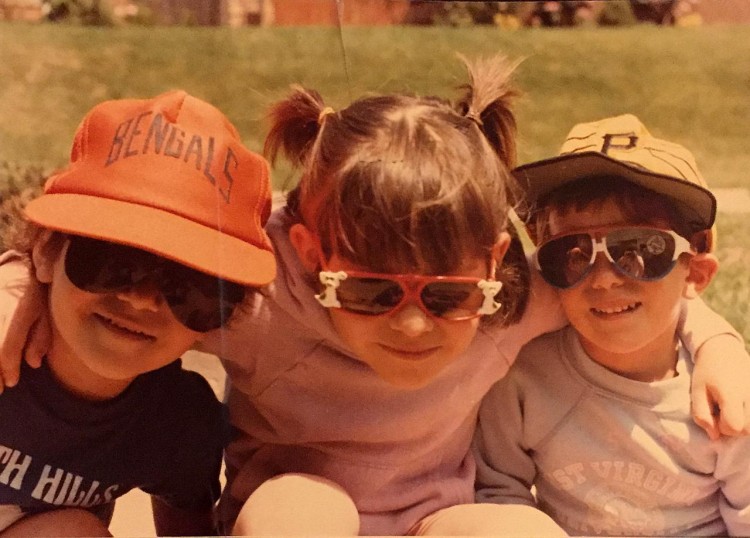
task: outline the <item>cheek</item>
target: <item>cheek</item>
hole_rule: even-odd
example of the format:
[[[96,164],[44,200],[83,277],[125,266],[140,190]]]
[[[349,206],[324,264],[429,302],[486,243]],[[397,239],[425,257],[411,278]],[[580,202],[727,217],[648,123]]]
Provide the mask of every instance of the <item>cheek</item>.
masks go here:
[[[73,285],[67,278],[62,267],[59,264],[55,269],[51,283],[48,286],[48,296],[50,311],[55,322],[63,324],[69,321],[86,307],[93,297],[93,295],[80,290]]]
[[[446,324],[443,328],[443,333],[451,344],[457,354],[466,349],[475,337],[480,323],[480,318],[456,322],[444,321],[440,323]]]
[[[358,353],[364,346],[367,337],[373,336],[378,333],[380,323],[382,323],[386,316],[363,316],[349,313],[335,308],[328,310],[333,325],[338,335],[350,349]]]
[[[567,290],[558,290],[558,296],[564,312],[565,312],[568,319],[575,318],[577,314],[581,309],[583,304],[583,300],[577,292],[575,288]]]
[[[176,321],[172,329],[172,345],[174,346],[175,350],[171,356],[180,355],[199,343],[206,334],[192,331]]]

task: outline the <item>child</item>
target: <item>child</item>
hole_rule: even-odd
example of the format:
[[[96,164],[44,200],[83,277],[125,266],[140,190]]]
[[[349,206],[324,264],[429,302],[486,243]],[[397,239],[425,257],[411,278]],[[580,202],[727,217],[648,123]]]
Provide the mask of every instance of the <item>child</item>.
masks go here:
[[[686,148],[652,137],[636,117],[625,115],[573,127],[558,157],[525,165],[515,171],[533,208],[532,227],[540,245],[534,258],[542,277],[556,289],[571,326],[541,337],[524,347],[507,377],[494,386],[483,402],[474,446],[478,462],[477,499],[483,502],[516,503],[540,507],[572,535],[750,536],[750,438],[712,440],[690,420],[690,391],[693,363],[678,321],[681,302],[696,297],[710,282],[719,266],[712,253],[715,201]]]
[[[19,223],[9,240],[16,253],[28,261],[37,280],[45,285],[52,340],[41,369],[24,368],[19,384],[0,395],[0,526],[3,536],[54,535],[106,535],[115,500],[136,486],[151,494],[156,528],[161,535],[202,535],[214,532],[212,507],[218,497],[224,423],[222,407],[207,382],[196,373],[182,370],[178,357],[210,331],[226,324],[249,291],[274,279],[274,254],[262,227],[270,209],[270,185],[266,161],[243,147],[235,129],[216,108],[183,92],[175,90],[147,100],[127,99],[100,103],[87,114],[76,133],[69,166],[48,180],[43,194],[26,205],[25,214],[32,225]]]
[[[226,530],[239,534],[443,534],[448,522],[459,533],[503,534],[527,515],[541,534],[559,532],[541,512],[489,510],[480,515],[473,510],[473,464],[468,449],[480,397],[506,370],[520,344],[504,338],[501,318],[491,331],[488,318],[511,316],[517,292],[506,295],[507,309],[498,312],[497,296],[504,253],[508,247],[506,188],[514,152],[514,122],[508,103],[513,94],[508,77],[513,66],[499,58],[476,67],[473,91],[455,106],[445,100],[394,95],[362,98],[338,113],[326,107],[317,93],[299,88],[273,108],[266,150],[274,159],[280,150],[303,169],[300,186],[284,209],[274,214],[267,228],[276,248],[280,271],[271,295],[258,304],[238,333],[206,341],[203,347],[222,356],[231,382],[227,396],[236,436],[226,451],[227,483],[219,509]],[[546,325],[561,323],[561,315],[552,311]],[[528,310],[540,315],[535,303]]]
[[[395,95],[361,98],[337,113],[326,107],[318,93],[300,88],[274,107],[266,149],[273,158],[280,150],[302,169],[301,184],[286,206],[272,216],[266,228],[276,248],[279,274],[266,295],[256,295],[249,311],[227,330],[210,334],[200,348],[221,356],[229,377],[227,400],[235,436],[226,451],[227,482],[219,508],[224,531],[240,534],[484,534],[551,535],[560,532],[543,513],[524,507],[474,504],[474,462],[470,446],[480,400],[493,383],[504,375],[519,349],[531,337],[562,326],[565,320],[552,291],[535,276],[525,313],[518,324],[507,328],[502,321],[516,317],[512,303],[524,303],[513,283],[524,278],[508,269],[503,257],[508,244],[506,191],[515,151],[515,121],[509,106],[511,65],[500,57],[473,64],[467,94],[455,105],[442,99]],[[695,327],[694,346],[727,327],[724,321],[718,331],[715,324]],[[500,280],[504,285],[501,308],[497,296]],[[716,362],[699,360],[699,368]]]

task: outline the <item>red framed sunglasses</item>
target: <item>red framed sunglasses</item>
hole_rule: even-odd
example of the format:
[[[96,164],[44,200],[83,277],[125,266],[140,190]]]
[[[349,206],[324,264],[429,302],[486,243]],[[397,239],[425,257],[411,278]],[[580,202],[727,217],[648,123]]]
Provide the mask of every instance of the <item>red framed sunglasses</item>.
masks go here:
[[[473,277],[370,273],[361,271],[334,271],[324,270],[319,272],[319,279],[324,289],[315,296],[322,306],[329,308],[339,308],[357,314],[372,316],[390,313],[410,301],[418,305],[421,310],[431,317],[455,321],[469,320],[484,315],[494,314],[501,306],[496,297],[502,288],[502,282]]]

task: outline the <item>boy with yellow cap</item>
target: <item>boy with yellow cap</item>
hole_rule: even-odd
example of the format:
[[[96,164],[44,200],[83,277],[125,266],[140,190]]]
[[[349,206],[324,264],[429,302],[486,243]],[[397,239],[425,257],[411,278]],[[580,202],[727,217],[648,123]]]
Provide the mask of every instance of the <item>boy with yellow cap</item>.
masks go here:
[[[571,130],[559,156],[521,166],[515,172],[530,205],[522,209],[538,246],[533,260],[542,277],[556,289],[571,326],[532,341],[522,351],[507,377],[496,384],[483,402],[474,447],[478,462],[477,499],[482,502],[517,503],[540,507],[572,535],[632,535],[683,536],[750,535],[750,437],[711,439],[691,419],[690,387],[694,362],[682,343],[679,315],[681,302],[697,297],[714,277],[719,263],[711,253],[716,204],[688,149],[652,136],[635,116],[625,115],[576,126]]]
[[[267,162],[244,147],[235,128],[218,109],[181,91],[171,91],[148,100],[126,99],[100,103],[87,114],[76,132],[69,167],[47,180],[43,194],[25,206],[26,219],[5,242],[13,250],[2,257],[22,257],[45,288],[52,341],[41,368],[35,369],[23,364],[19,383],[0,394],[0,527],[4,535],[105,535],[116,499],[135,487],[151,494],[157,532],[162,535],[201,535],[214,533],[212,510],[220,491],[219,476],[226,424],[223,409],[207,382],[200,375],[182,369],[178,358],[209,331],[225,325],[251,292],[275,278],[275,262],[271,244],[263,229],[272,204]]]

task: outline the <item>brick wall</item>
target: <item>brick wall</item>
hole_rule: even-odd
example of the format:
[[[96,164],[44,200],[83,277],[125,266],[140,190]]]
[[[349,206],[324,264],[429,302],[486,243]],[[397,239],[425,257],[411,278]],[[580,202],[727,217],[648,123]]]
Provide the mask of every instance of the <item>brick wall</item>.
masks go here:
[[[335,25],[339,24],[339,18],[336,0],[265,0],[273,3],[273,24],[281,26],[308,25]],[[409,0],[342,0],[340,4],[342,8],[342,23],[349,25],[379,25],[398,24],[403,22],[409,8]]]

